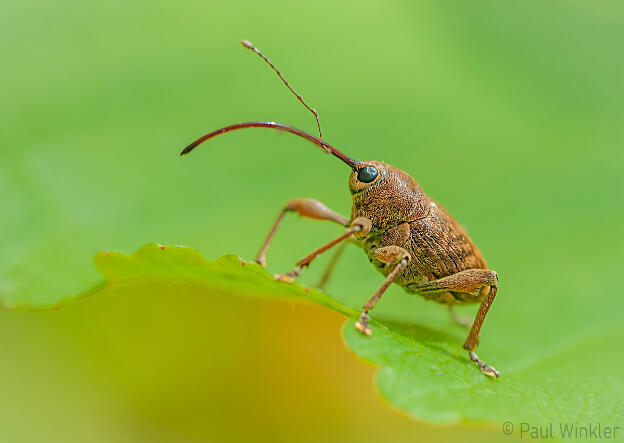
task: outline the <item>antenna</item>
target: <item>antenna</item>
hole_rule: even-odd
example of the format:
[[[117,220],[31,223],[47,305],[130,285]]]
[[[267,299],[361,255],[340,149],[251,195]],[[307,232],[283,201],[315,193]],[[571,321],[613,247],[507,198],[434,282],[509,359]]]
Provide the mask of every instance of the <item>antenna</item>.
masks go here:
[[[317,111],[309,106],[298,93],[297,94],[284,77],[271,61],[258,49],[250,42],[246,40],[242,40],[241,43],[243,46],[253,51],[265,61],[276,73],[285,85],[308,110],[313,114],[316,120],[320,139],[323,139],[321,130],[320,123]]]

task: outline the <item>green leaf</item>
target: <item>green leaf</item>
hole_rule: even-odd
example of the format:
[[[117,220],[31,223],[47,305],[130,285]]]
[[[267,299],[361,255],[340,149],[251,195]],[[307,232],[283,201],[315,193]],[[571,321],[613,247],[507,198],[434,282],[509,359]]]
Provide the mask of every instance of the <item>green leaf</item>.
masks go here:
[[[131,256],[118,252],[101,252],[96,255],[94,260],[97,270],[106,278],[109,285],[125,284],[131,281],[158,280],[177,285],[188,286],[200,285],[216,292],[224,292],[257,297],[296,297],[314,302],[347,315],[354,315],[358,312],[345,306],[328,296],[318,291],[305,288],[296,283],[285,284],[277,281],[261,266],[254,262],[246,262],[233,255],[224,256],[215,261],[208,261],[198,252],[190,248],[182,246],[169,246],[150,244],[139,249]]]
[[[418,326],[391,322],[382,322],[371,337],[360,336],[350,320],[344,327],[345,342],[359,356],[381,367],[376,376],[377,385],[381,394],[397,407],[415,418],[435,422],[470,421],[500,423],[507,421],[517,423],[526,422],[538,425],[563,422],[573,422],[584,424],[600,422],[609,425],[621,425],[623,421],[621,413],[624,384],[620,376],[621,356],[612,351],[620,347],[624,335],[624,327],[614,324],[568,348],[553,350],[551,354],[543,355],[530,362],[508,361],[502,366],[497,365],[502,372],[501,379],[492,380],[481,375],[469,361],[460,346],[461,342],[446,334]],[[489,351],[490,358],[496,358],[495,354]]]
[[[296,283],[278,282],[262,267],[234,256],[225,256],[215,261],[207,261],[196,250],[179,246],[146,245],[130,256],[117,252],[99,253],[95,258],[96,269],[106,277],[108,292],[120,286],[132,285],[133,291],[153,291],[161,285],[174,286],[181,298],[184,293],[198,288],[222,294],[256,297],[275,297],[314,302],[350,317],[343,330],[345,343],[360,357],[380,367],[375,378],[378,390],[390,403],[417,419],[442,423],[465,421],[501,424],[507,420],[518,425],[523,422],[538,424],[576,422],[580,424],[599,423],[609,426],[622,425],[621,404],[624,386],[620,373],[621,355],[613,350],[619,348],[624,336],[624,327],[615,322],[607,323],[582,339],[525,358],[523,353],[514,353],[514,349],[522,345],[520,333],[504,340],[510,349],[500,355],[488,346],[493,332],[489,329],[482,339],[482,349],[502,373],[501,379],[493,380],[483,375],[469,360],[461,347],[463,329],[442,324],[449,332],[414,322],[380,319],[372,322],[373,334],[367,338],[354,329],[354,323],[357,311],[318,291],[306,288]]]

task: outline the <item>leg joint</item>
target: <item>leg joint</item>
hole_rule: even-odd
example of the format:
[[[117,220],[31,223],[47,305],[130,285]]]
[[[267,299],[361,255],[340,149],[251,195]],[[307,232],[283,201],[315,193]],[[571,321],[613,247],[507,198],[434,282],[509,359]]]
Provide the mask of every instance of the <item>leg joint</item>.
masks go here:
[[[350,227],[354,232],[353,236],[360,238],[364,237],[369,234],[372,228],[371,221],[367,218],[363,217],[359,217],[351,222]]]
[[[411,260],[411,256],[407,250],[399,246],[386,246],[373,249],[369,251],[369,258],[378,260],[383,263],[390,264],[400,264],[403,266],[407,265],[408,261]]]

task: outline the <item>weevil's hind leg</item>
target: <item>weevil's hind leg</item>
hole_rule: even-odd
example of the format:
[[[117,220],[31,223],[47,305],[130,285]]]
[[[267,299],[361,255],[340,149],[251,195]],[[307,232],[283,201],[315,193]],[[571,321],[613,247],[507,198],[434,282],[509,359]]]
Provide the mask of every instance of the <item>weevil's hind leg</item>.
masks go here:
[[[498,378],[500,374],[495,368],[488,365],[484,362],[480,360],[475,351],[478,345],[479,339],[479,333],[485,317],[497,293],[497,282],[495,282],[490,284],[490,289],[488,295],[483,299],[467,338],[463,346],[469,353],[471,361],[475,362],[486,375],[492,376]]]
[[[294,270],[285,274],[280,274],[276,275],[276,279],[290,281],[299,276],[304,268],[309,266],[312,261],[319,255],[334,246],[354,236],[364,236],[369,233],[372,225],[369,219],[361,217],[354,220],[343,234],[331,241],[320,247],[297,262]]]
[[[266,266],[266,252],[271,241],[282,219],[287,212],[296,212],[301,216],[321,220],[327,220],[332,221],[344,226],[349,225],[349,220],[341,215],[330,209],[317,200],[311,199],[293,199],[288,202],[279,214],[264,242],[256,258],[256,262],[263,266]]]
[[[473,351],[469,351],[469,357],[472,362],[476,363],[483,373],[491,377],[499,378],[500,372],[493,367],[488,365],[484,361],[480,360],[476,353]]]
[[[463,316],[459,315],[454,308],[454,305],[450,304],[448,307],[448,311],[451,318],[453,322],[460,326],[464,327],[469,328],[471,327],[473,322],[468,318]]]
[[[374,308],[378,301],[387,289],[396,279],[406,267],[411,257],[407,250],[398,246],[387,246],[376,248],[369,251],[369,258],[375,259],[387,264],[396,264],[395,268],[388,275],[383,283],[370,299],[363,306],[363,311],[355,325],[356,328],[365,335],[370,335],[372,331],[369,326],[369,312]]]
[[[482,290],[488,290],[486,297],[482,301],[478,312],[469,332],[468,336],[463,346],[469,353],[470,360],[476,363],[483,373],[489,376],[498,378],[499,372],[494,368],[479,359],[475,351],[478,345],[480,331],[487,313],[494,299],[497,292],[498,278],[496,272],[491,270],[470,269],[440,279],[424,282],[413,283],[406,286],[410,291],[424,295],[439,292],[456,292],[470,294],[475,297],[480,296]]]
[[[331,257],[329,262],[319,281],[316,286],[319,289],[323,290],[326,286],[333,272],[338,261],[341,257],[345,250],[348,243],[348,241],[345,241],[340,244]]]

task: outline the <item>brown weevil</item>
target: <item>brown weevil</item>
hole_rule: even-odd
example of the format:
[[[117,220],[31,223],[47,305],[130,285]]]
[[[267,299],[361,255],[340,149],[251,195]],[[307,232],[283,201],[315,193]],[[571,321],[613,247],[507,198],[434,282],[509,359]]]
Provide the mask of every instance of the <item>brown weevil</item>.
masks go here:
[[[356,242],[367,254],[370,262],[385,276],[385,281],[363,306],[356,328],[365,335],[370,335],[369,314],[389,286],[396,283],[410,293],[447,305],[457,322],[451,307],[458,304],[481,303],[474,322],[466,324],[471,327],[463,348],[469,352],[469,358],[488,376],[499,377],[498,371],[479,359],[475,352],[484,319],[496,295],[498,279],[496,272],[488,269],[485,259],[464,230],[443,207],[425,194],[419,184],[407,173],[380,161],[358,161],[346,155],[323,140],[317,112],[306,104],[269,60],[248,41],[242,41],[243,46],[253,51],[268,63],[287,87],[308,110],[314,114],[320,137],[280,123],[259,121],[241,123],[223,127],[200,138],[184,149],[180,155],[187,154],[204,141],[221,134],[242,128],[269,128],[294,134],[306,139],[339,159],[350,167],[349,188],[354,199],[350,218],[342,216],[314,199],[295,199],[288,202],[279,214],[261,248],[256,261],[264,267],[267,248],[285,213],[292,212],[314,219],[332,221],[346,227],[344,233],[298,261],[293,272],[276,275],[278,279],[290,280],[298,276],[318,255],[339,244],[345,245],[348,240]],[[327,279],[327,271],[323,280]]]

